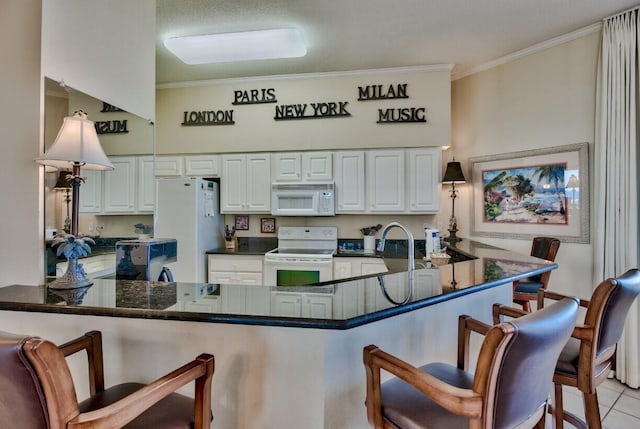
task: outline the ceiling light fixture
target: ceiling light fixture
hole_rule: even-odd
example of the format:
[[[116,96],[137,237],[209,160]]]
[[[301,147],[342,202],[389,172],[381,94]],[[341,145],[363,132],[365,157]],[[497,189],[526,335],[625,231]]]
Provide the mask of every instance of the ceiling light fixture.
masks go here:
[[[241,32],[167,38],[164,43],[169,50],[186,64],[200,64],[254,60],[301,57],[306,55],[307,50],[302,36],[298,30],[293,28]]]

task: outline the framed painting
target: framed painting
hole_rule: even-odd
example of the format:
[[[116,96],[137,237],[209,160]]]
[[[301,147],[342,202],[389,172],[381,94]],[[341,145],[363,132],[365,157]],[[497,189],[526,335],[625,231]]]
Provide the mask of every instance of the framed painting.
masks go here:
[[[275,233],[276,231],[276,222],[275,218],[261,218],[261,232],[264,233]]]
[[[589,243],[589,197],[588,142],[551,148],[502,154],[470,159],[472,171],[473,195],[473,205],[472,228],[474,235],[500,238],[531,239],[536,236],[553,236],[565,242]]]
[[[238,230],[249,230],[249,216],[247,215],[236,215],[235,218],[235,229]]]

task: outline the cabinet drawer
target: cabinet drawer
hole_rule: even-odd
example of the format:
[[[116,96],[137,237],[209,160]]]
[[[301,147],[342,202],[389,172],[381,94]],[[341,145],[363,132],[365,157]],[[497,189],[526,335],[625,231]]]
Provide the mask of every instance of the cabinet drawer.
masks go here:
[[[263,261],[263,256],[239,256],[217,255],[210,255],[208,259],[208,270],[211,272],[215,271],[230,272],[257,272],[262,273]]]
[[[210,271],[208,275],[208,283],[219,284],[236,284],[235,277],[235,273],[230,272],[226,272]]]

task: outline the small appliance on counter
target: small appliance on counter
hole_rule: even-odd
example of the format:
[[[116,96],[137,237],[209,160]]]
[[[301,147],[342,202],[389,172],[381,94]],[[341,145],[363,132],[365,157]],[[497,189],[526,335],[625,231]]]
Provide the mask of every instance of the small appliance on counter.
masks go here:
[[[438,229],[428,228],[430,227],[424,226],[425,238],[425,260],[431,260],[431,253],[439,254],[441,250],[440,234]]]
[[[162,273],[164,264],[177,261],[177,240],[173,239],[154,239],[134,240],[121,240],[116,243],[116,280],[135,280],[158,281]]]

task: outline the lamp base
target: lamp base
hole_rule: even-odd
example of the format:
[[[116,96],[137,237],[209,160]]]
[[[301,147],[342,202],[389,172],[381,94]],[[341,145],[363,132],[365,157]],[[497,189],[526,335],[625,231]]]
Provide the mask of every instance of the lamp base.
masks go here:
[[[56,290],[71,289],[84,288],[92,285],[93,281],[87,277],[87,275],[83,268],[82,264],[78,263],[78,259],[68,259],[68,265],[67,270],[63,276],[47,285],[48,288]]]
[[[443,241],[448,241],[446,242],[453,243],[458,242],[464,240],[461,238],[457,237],[457,229],[449,229],[449,236],[444,238],[443,237]]]

